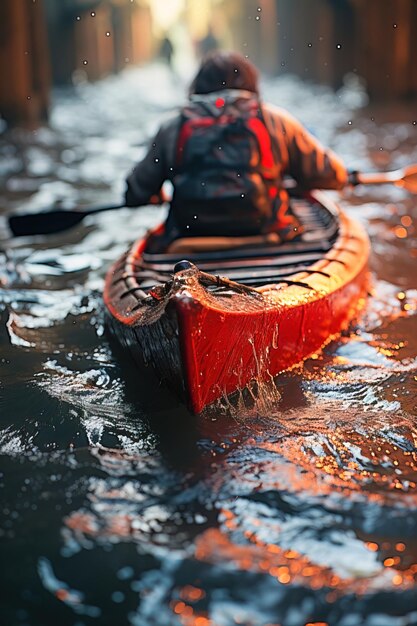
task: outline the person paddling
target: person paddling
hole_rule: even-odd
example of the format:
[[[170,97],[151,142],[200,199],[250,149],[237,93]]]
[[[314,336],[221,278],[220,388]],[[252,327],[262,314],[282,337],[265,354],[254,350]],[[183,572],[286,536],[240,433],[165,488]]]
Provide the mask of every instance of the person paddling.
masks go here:
[[[283,184],[283,176],[290,176],[304,189],[320,188],[331,189],[342,189],[348,181],[348,172],[341,160],[330,150],[325,148],[287,111],[260,100],[257,69],[251,62],[236,52],[214,51],[204,57],[189,90],[189,100],[181,110],[163,123],[153,139],[145,156],[136,166],[128,177],[125,200],[127,207],[147,204],[161,194],[162,185],[167,179],[173,183],[173,195],[165,228],[164,241],[170,241],[178,237],[213,236],[248,236],[276,232],[283,241],[299,235],[299,224],[291,210],[288,193]]]

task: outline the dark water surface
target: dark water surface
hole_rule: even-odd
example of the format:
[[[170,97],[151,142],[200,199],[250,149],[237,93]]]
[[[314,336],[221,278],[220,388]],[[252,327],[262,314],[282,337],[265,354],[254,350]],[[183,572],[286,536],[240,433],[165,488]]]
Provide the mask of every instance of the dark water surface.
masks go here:
[[[4,231],[0,246],[0,373],[1,625],[40,626],[63,624],[225,626],[236,624],[302,626],[309,623],[348,626],[402,626],[417,624],[417,400],[417,284],[416,197],[386,186],[344,193],[340,204],[365,224],[372,240],[373,291],[363,316],[350,331],[300,368],[276,379],[279,397],[264,399],[242,414],[227,415],[221,409],[197,420],[163,390],[151,400],[144,381],[112,349],[104,332],[101,292],[106,267],[137,237],[164,215],[164,209],[125,210],[90,217],[79,228],[54,236],[8,240]],[[76,93],[57,93],[50,127],[33,132],[20,130],[0,135],[0,206],[6,210],[47,207],[55,200],[69,206],[118,202],[124,178],[162,114],[182,100],[182,86],[157,66],[129,72],[95,85],[80,84]],[[336,95],[284,77],[264,84],[266,97],[289,108],[323,140],[337,150],[350,166],[364,169],[395,169],[417,160],[416,107],[366,106],[361,90],[352,83]]]

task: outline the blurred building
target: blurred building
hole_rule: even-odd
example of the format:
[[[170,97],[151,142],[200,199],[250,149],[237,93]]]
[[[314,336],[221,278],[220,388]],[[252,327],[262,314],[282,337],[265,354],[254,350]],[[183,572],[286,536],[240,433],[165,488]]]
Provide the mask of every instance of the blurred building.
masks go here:
[[[248,55],[264,71],[276,74],[287,72],[296,74],[300,77],[337,88],[342,84],[345,75],[352,72],[364,78],[370,98],[417,98],[417,0],[257,0],[223,0],[224,13],[230,22],[230,31],[233,35],[233,47]]]
[[[358,73],[365,78],[368,90],[372,98],[417,98],[417,0],[366,0],[351,0],[351,4],[354,10],[356,23],[355,34],[353,45],[356,65]]]
[[[0,5],[0,115],[11,123],[24,121],[30,124],[46,119],[49,101],[50,71],[45,22],[45,16],[41,2],[35,3],[28,0],[1,0]]]
[[[46,9],[53,82],[57,84],[71,82],[74,72],[83,72],[88,80],[95,80],[111,73],[119,71],[129,64],[142,63],[150,59],[153,52],[151,14],[148,1],[143,0],[44,0]]]
[[[171,65],[192,63],[209,50],[218,47],[238,50],[249,57],[263,71],[271,74],[294,73],[304,79],[339,87],[346,74],[353,72],[365,79],[370,98],[401,98],[417,96],[417,0],[122,0],[121,0],[0,0],[0,115],[13,123],[21,121],[35,122],[46,118],[50,85],[70,83],[76,78],[96,80],[133,64],[146,63],[161,51],[162,42],[168,39],[172,44]]]

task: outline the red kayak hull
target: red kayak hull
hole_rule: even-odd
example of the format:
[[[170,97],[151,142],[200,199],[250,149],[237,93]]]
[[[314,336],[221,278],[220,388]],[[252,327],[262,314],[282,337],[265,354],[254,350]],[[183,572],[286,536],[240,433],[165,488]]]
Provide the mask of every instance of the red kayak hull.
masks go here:
[[[145,249],[146,240],[139,241],[124,259],[113,267],[107,277],[104,299],[117,335],[131,337],[124,344],[139,344],[132,350],[139,352],[144,346],[157,373],[165,367],[164,378],[182,392],[191,410],[196,414],[218,399],[250,385],[252,381],[267,381],[317,352],[323,345],[345,329],[364,304],[368,288],[368,273],[369,241],[364,229],[355,221],[341,213],[338,235],[331,248],[306,270],[295,272],[287,282],[260,286],[257,290],[261,298],[241,293],[217,295],[203,287],[194,271],[186,270],[175,275],[174,284],[160,312],[147,317],[132,301],[132,306],[125,302],[121,309],[117,289],[117,277],[122,266],[125,275],[132,274]],[[161,324],[165,324],[165,329],[161,331]]]

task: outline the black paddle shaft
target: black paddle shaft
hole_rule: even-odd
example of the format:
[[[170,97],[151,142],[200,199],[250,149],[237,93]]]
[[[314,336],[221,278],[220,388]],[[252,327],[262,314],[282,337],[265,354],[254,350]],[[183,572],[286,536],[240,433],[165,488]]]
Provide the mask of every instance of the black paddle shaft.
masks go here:
[[[124,207],[124,205],[107,206],[91,207],[87,209],[68,210],[62,209],[54,209],[50,211],[37,213],[19,214],[9,216],[8,223],[13,235],[18,236],[23,236],[51,234],[63,231],[77,225],[87,216],[95,213],[118,209]]]
[[[99,212],[123,208],[124,205],[115,205],[73,210],[55,209],[39,213],[19,214],[9,216],[8,221],[10,229],[15,236],[50,234],[63,231],[80,223],[85,216]],[[350,184],[364,184],[368,185],[386,183],[391,183],[403,188],[412,193],[417,193],[417,163],[396,171],[370,174],[358,172],[351,174]],[[161,195],[156,203],[163,203],[166,199]],[[291,188],[291,184],[285,186]]]

